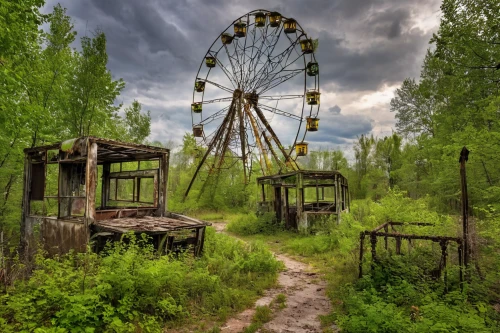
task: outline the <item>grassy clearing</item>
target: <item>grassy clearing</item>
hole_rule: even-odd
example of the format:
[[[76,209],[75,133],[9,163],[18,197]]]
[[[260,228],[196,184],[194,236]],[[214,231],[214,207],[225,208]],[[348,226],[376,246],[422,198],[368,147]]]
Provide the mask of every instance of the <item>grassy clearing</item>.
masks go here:
[[[433,223],[433,227],[407,227],[406,232],[413,233],[456,236],[460,235],[460,225],[450,216],[438,214],[431,207],[429,198],[414,200],[407,198],[401,192],[391,192],[378,203],[369,201],[360,201],[353,204],[350,214],[344,215],[341,225],[336,225],[334,221],[325,221],[314,230],[315,235],[303,235],[278,230],[274,233],[252,235],[246,231],[252,229],[246,225],[257,220],[253,230],[268,226],[266,221],[252,217],[240,218],[229,224],[228,229],[247,240],[256,239],[266,242],[273,250],[285,252],[313,265],[323,273],[328,283],[327,292],[335,309],[332,314],[321,318],[324,325],[337,324],[346,332],[500,332],[500,317],[493,307],[500,302],[499,284],[500,278],[500,261],[499,244],[495,237],[500,231],[498,219],[492,218],[487,222],[477,221],[477,243],[483,245],[476,250],[482,254],[479,264],[483,269],[482,279],[476,272],[471,272],[472,280],[461,292],[458,281],[458,266],[448,266],[448,289],[446,293],[442,277],[432,277],[433,270],[439,263],[439,246],[433,247],[430,242],[417,242],[400,257],[382,249],[382,243],[378,251],[382,263],[371,273],[369,246],[365,249],[368,254],[364,266],[364,272],[369,272],[362,279],[358,279],[359,233],[390,220],[403,222],[424,221]],[[451,252],[448,259],[454,259]]]
[[[195,212],[190,215],[201,220],[216,222],[228,222],[233,221],[246,214],[239,212],[233,212],[217,211],[219,212],[204,210],[203,211],[199,211]]]
[[[182,325],[199,323],[206,319],[223,321],[230,315],[251,306],[261,293],[275,284],[280,265],[262,243],[256,242],[245,244],[226,235],[219,234],[209,227],[207,231],[204,255],[198,260],[187,254],[176,259],[168,256],[157,257],[152,248],[143,240],[130,236],[128,244],[115,244],[103,255],[89,254],[74,254],[52,259],[37,257],[37,267],[28,281],[19,281],[0,298],[0,332],[20,332],[162,332],[165,327],[178,327]]]

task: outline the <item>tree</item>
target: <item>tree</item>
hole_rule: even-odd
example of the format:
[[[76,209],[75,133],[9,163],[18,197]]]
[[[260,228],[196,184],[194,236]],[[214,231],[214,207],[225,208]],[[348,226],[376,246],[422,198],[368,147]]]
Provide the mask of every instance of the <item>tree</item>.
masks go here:
[[[75,55],[75,67],[74,72],[69,81],[68,90],[68,98],[66,102],[66,111],[63,115],[71,136],[94,135],[109,136],[114,137],[118,136],[119,118],[117,113],[120,107],[114,104],[116,98],[125,86],[123,79],[113,80],[110,72],[107,68],[106,37],[102,31],[96,30],[93,38],[85,37],[81,38],[82,52]]]
[[[435,103],[430,92],[426,89],[425,85],[417,84],[414,79],[405,79],[401,87],[396,90],[396,97],[391,100],[391,111],[396,113],[396,127],[399,133],[404,136],[425,134],[434,135],[434,122],[433,115],[435,111]]]
[[[127,128],[127,139],[133,142],[141,143],[150,135],[151,131],[151,123],[150,110],[145,114],[141,114],[141,105],[138,101],[134,100],[131,106],[125,109],[125,117],[124,121]]]

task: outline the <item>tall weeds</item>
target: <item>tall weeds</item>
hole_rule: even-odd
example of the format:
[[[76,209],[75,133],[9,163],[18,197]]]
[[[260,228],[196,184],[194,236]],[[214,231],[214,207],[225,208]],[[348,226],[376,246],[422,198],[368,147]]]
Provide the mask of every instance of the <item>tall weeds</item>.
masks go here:
[[[217,234],[209,227],[206,237],[205,251],[201,258],[193,258],[191,253],[185,253],[176,258],[169,256],[158,257],[145,239],[129,236],[127,242],[111,245],[101,256],[93,253],[75,254],[49,259],[39,255],[36,259],[36,267],[30,279],[18,281],[0,299],[0,332],[16,332],[161,332],[165,325],[172,326],[202,317],[214,317],[222,321],[228,314],[248,307],[260,292],[274,284],[280,266],[271,253],[258,243],[245,244],[225,235]]]

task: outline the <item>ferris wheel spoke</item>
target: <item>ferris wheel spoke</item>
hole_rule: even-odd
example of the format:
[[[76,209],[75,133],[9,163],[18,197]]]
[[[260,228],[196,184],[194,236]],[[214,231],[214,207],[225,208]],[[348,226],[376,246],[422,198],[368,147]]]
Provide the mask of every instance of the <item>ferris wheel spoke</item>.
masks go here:
[[[278,95],[276,96],[258,96],[259,100],[263,100],[263,99],[267,100],[271,100],[273,101],[277,100],[292,99],[301,99],[305,96],[303,95]]]
[[[242,83],[244,82],[244,78],[243,77],[244,73],[243,68],[245,67],[246,63],[246,47],[248,35],[248,33],[245,34],[244,44],[242,50],[242,65],[241,63],[242,68],[240,82]],[[247,15],[247,24],[248,27],[251,25],[248,24],[249,22],[249,15]],[[239,45],[240,43],[236,44]],[[247,29],[248,31],[249,29],[247,28]]]
[[[298,59],[302,58],[302,55],[300,55],[296,58],[294,58],[289,64],[288,62],[291,52],[289,51],[293,51],[293,48],[290,48],[278,55],[281,58],[277,59],[280,61],[274,61],[270,64],[271,69],[266,76],[261,76],[257,82],[254,86],[254,89],[258,89],[268,84],[278,75],[283,72],[286,76],[289,72],[298,71],[303,71],[305,68],[297,69],[287,69],[296,63]],[[285,65],[282,65],[282,62],[286,55]]]
[[[209,104],[223,102],[232,101],[233,99],[233,97],[223,97],[225,98],[220,98],[209,100],[207,100],[200,103],[204,104]]]
[[[300,40],[300,38],[304,35],[306,35],[302,32],[301,34],[296,37],[295,41],[293,40],[292,39],[287,33],[286,36],[290,43],[293,44],[297,45]],[[298,56],[303,55],[297,51],[297,49],[295,49],[296,52]]]
[[[288,69],[293,65],[302,57],[302,54],[288,64],[282,65],[278,71],[273,71],[268,74],[267,78],[261,81],[255,89],[263,88],[260,93],[262,93],[271,89],[284,82],[305,70],[306,68]]]
[[[249,64],[248,65],[246,74],[244,82],[245,82],[243,89],[247,90],[246,83],[248,81],[251,74],[251,70],[253,58],[253,54],[255,50],[255,43],[256,31],[256,27],[257,26],[253,25],[253,29],[251,32],[252,36],[251,47],[248,48],[252,50],[248,59]],[[247,49],[245,43],[245,55]]]
[[[216,55],[215,60],[216,58],[216,62],[222,70],[233,86],[235,89],[237,86],[237,82],[230,71],[225,67]]]
[[[220,118],[225,115],[225,111],[226,113],[230,107],[231,106],[228,106],[207,117],[201,120],[197,125],[204,125],[209,123],[215,120]]]
[[[255,90],[258,86],[262,85],[262,81],[264,81],[268,75],[272,75],[278,67],[278,72],[282,70],[287,67],[287,63],[290,56],[297,44],[292,44],[280,53],[276,55],[271,58],[269,55],[268,59],[267,66],[263,66],[260,71],[256,74],[253,82],[252,83]],[[284,58],[286,58],[285,62],[285,66],[281,65]]]
[[[266,56],[268,61],[274,51],[283,30],[283,24],[280,29],[275,29],[270,35],[271,40],[269,42],[267,32],[268,31],[267,26],[263,36],[261,44],[259,48],[259,51],[256,57],[256,61],[254,65],[253,72],[255,73],[253,79],[249,85],[251,88],[251,86],[255,80],[266,66],[267,62],[261,62],[262,55]],[[257,71],[257,67],[260,62],[262,64],[261,68]],[[265,52],[261,51],[263,46],[266,46]],[[275,32],[278,31],[278,33]]]
[[[239,47],[239,38],[234,40],[233,45],[234,43],[234,52],[230,58],[231,59],[235,61],[235,68],[234,75],[236,76],[238,84],[238,87],[241,87],[243,68],[242,62],[240,61],[239,50],[242,47]]]
[[[237,77],[234,77],[234,74],[235,76],[237,72],[233,62],[233,58],[229,53],[229,51],[226,44],[224,44],[224,48],[226,52],[228,58],[232,69],[233,76],[235,80],[236,84],[236,87],[239,87],[239,81]]]
[[[209,80],[208,79],[198,78],[197,79],[198,81],[202,81],[203,82],[208,83],[217,87],[227,92],[232,93],[233,93],[234,90],[217,83]]]
[[[264,85],[264,84],[256,88],[257,89],[263,88],[259,91],[259,95],[260,94],[264,93],[274,88],[291,79],[297,75],[303,72],[304,72],[305,69],[296,69],[298,70],[282,71],[286,73],[284,75],[272,78],[271,80]]]
[[[258,103],[258,106],[262,109],[267,111],[281,116],[285,116],[289,118],[301,121],[303,120],[303,118],[297,115],[278,109],[274,107],[268,106],[264,104]]]
[[[273,45],[273,47],[269,49],[268,47],[268,51],[266,55],[267,57],[266,61],[261,63],[262,66],[259,69],[255,74],[253,78],[250,83],[251,86],[255,86],[255,83],[259,81],[264,75],[265,78],[265,74],[269,73],[269,69],[271,69],[271,73],[273,71],[278,64],[279,63],[275,61],[272,59],[276,57],[271,57],[271,56],[274,51],[275,45]],[[277,40],[279,40],[279,36],[278,34]],[[260,63],[260,59],[259,57],[259,61]]]

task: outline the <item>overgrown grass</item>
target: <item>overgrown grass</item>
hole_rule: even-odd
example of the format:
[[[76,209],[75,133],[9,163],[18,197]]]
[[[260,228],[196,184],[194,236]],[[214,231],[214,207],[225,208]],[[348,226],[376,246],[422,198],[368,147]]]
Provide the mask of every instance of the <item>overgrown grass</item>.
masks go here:
[[[29,280],[19,281],[0,298],[0,332],[7,332],[162,332],[165,326],[174,326],[184,323],[194,322],[207,317],[225,320],[228,315],[249,307],[261,292],[275,283],[280,265],[262,243],[245,244],[226,235],[216,234],[210,227],[207,231],[204,255],[197,260],[187,253],[179,258],[164,256],[158,258],[146,241],[130,236],[128,244],[118,243],[108,249],[104,255],[88,254],[73,254],[48,260],[40,255],[37,259],[37,267]]]
[[[281,293],[277,295],[276,296],[271,303],[271,307],[275,307],[280,310],[281,310],[287,307],[286,300],[287,299],[285,294]]]
[[[251,213],[249,214],[242,215],[231,221],[227,226],[227,231],[234,233],[241,236],[256,235],[256,234],[267,235],[275,234],[277,232],[284,229],[281,225],[277,223],[275,218],[274,213],[266,213],[260,216]]]
[[[217,212],[213,211],[208,211],[204,210],[202,211],[198,211],[190,215],[197,218],[201,220],[217,222],[229,222],[233,221],[246,214],[240,212],[234,211],[236,212],[228,211],[221,211]]]
[[[257,306],[255,310],[255,312],[252,318],[252,323],[247,327],[243,330],[243,333],[254,333],[258,331],[264,324],[268,322],[272,319],[273,313],[272,309],[269,306],[265,305],[263,306]]]
[[[500,270],[500,244],[498,236],[500,229],[499,219],[492,218],[487,223],[476,220],[478,253],[483,253],[478,264],[483,270],[483,279],[474,270],[471,283],[465,285],[464,292],[460,291],[456,254],[453,247],[449,247],[448,264],[448,284],[446,293],[443,276],[432,278],[432,272],[439,264],[440,247],[426,241],[413,243],[410,251],[405,247],[401,256],[394,254],[394,244],[389,243],[389,251],[385,251],[379,241],[378,254],[382,263],[371,272],[370,241],[365,241],[364,277],[358,280],[359,237],[360,231],[369,230],[387,221],[406,222],[422,221],[433,223],[431,227],[405,226],[405,233],[415,233],[426,235],[460,236],[461,229],[459,221],[447,215],[443,215],[433,211],[431,197],[415,200],[406,197],[403,192],[392,191],[378,202],[368,201],[355,201],[351,207],[351,213],[343,215],[341,224],[337,226],[334,220],[316,227],[314,235],[301,235],[297,233],[278,231],[271,235],[256,235],[245,239],[257,238],[268,242],[274,250],[284,251],[316,266],[324,275],[328,282],[327,292],[334,307],[334,314],[322,318],[326,326],[334,322],[342,328],[343,332],[500,332],[499,315],[494,309],[493,305],[500,303]],[[241,235],[248,235],[247,230],[252,230],[247,225],[251,220],[234,221],[231,231]]]

